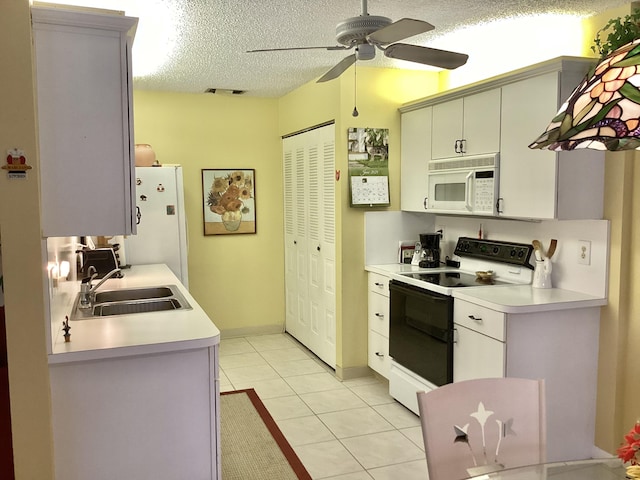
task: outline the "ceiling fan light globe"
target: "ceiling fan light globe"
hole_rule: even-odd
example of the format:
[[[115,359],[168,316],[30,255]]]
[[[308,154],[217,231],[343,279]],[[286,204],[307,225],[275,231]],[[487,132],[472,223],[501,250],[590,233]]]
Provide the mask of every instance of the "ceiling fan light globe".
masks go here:
[[[357,60],[371,60],[375,58],[375,46],[368,44],[360,44],[356,49],[356,56]]]

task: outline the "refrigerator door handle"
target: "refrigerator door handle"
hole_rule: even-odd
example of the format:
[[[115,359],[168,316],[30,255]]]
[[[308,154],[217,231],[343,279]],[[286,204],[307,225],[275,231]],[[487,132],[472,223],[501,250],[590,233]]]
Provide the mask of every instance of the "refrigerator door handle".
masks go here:
[[[141,215],[142,217],[140,209],[137,205],[136,208],[136,225],[140,225]]]

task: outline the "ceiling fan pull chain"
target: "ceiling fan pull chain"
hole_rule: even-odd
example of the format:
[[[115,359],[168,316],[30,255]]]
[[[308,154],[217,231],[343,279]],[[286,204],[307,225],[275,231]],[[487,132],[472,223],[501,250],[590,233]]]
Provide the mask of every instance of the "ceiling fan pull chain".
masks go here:
[[[354,108],[352,114],[353,117],[358,117],[359,113],[357,109],[357,62],[358,61],[354,62]],[[363,0],[364,3],[367,0]]]

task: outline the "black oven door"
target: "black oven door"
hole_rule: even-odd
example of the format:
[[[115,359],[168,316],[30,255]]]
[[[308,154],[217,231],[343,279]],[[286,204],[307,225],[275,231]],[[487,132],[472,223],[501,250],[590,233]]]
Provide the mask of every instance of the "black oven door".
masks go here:
[[[437,386],[453,382],[453,298],[397,281],[391,280],[389,284],[390,294],[390,315],[389,354],[396,362]]]

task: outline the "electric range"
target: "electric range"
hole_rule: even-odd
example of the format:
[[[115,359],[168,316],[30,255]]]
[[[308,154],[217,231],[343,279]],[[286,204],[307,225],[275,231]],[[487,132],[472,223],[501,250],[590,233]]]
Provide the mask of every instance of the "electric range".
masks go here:
[[[451,295],[453,288],[498,286],[514,284],[527,284],[531,282],[532,274],[532,267],[529,262],[533,251],[533,245],[505,241],[481,239],[476,239],[469,237],[459,237],[455,248],[454,255],[460,258],[460,267],[447,267],[427,269],[421,269],[417,271],[399,273],[400,281],[444,295]],[[483,280],[476,275],[478,271],[489,271],[494,272],[490,279]]]
[[[530,282],[532,268],[529,262],[533,249],[532,245],[501,241],[459,237],[454,254],[460,258],[460,268],[425,269],[400,273],[389,282],[389,354],[391,358],[389,377],[390,395],[417,414],[416,392],[430,390],[453,381],[454,317],[454,307],[453,290],[460,288],[484,288]],[[490,281],[484,281],[477,278],[476,271],[493,271]]]

